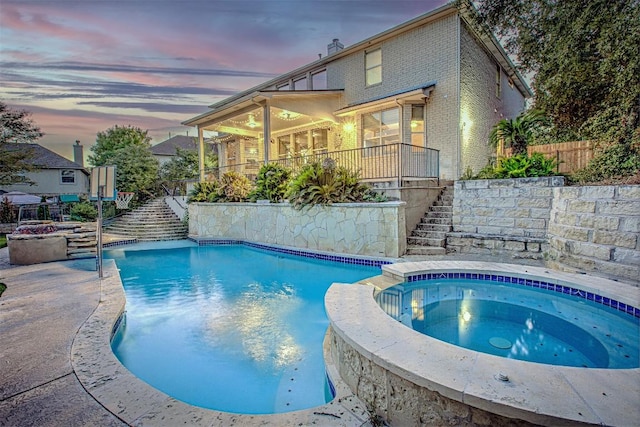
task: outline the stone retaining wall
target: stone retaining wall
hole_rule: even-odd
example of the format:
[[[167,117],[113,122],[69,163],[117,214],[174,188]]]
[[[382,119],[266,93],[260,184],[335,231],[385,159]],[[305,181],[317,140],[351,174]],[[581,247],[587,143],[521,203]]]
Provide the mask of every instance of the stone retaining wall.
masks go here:
[[[385,203],[370,203],[336,204],[329,206],[314,206],[297,211],[288,203],[269,204],[247,203],[189,203],[189,236],[196,238],[214,238],[235,239],[315,250],[369,256],[398,257],[404,254],[406,247],[405,202],[387,202]]]
[[[547,230],[549,225],[550,213],[553,197],[553,189],[564,185],[564,177],[544,177],[512,179],[455,181],[454,194],[452,226],[452,232],[447,234],[447,250],[452,252],[485,254],[508,253],[521,258],[542,258],[548,249]]]
[[[10,263],[17,265],[27,265],[47,262],[81,258],[95,257],[97,252],[97,236],[95,223],[71,223],[50,223],[58,229],[54,233],[40,234],[8,234],[7,239]]]
[[[550,243],[548,265],[552,268],[592,273],[618,279],[640,285],[640,186],[591,186],[556,188],[550,213],[551,217],[548,233]]]
[[[453,224],[452,232],[447,234],[447,250],[451,252],[493,255],[502,254],[517,258],[545,259],[549,267],[561,270],[587,272],[640,285],[640,186],[598,186],[564,187],[564,177],[545,177],[514,179],[457,181],[454,187]]]

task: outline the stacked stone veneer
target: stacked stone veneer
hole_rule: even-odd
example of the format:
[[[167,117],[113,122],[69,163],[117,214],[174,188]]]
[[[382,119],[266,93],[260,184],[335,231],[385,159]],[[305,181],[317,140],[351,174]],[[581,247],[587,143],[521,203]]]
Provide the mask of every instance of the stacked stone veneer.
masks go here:
[[[271,204],[241,203],[190,203],[189,208],[189,235],[193,238],[203,239],[212,238],[235,239],[315,250],[371,256],[399,257],[406,251],[405,202],[387,202],[385,203],[368,203],[336,204],[329,206],[315,206],[296,211],[289,203]]]
[[[512,426],[531,426],[536,425],[519,419],[511,418],[491,413],[447,397],[422,385],[406,379],[381,366],[379,361],[368,358],[360,348],[345,340],[341,335],[330,329],[330,351],[342,379],[359,398],[363,400],[369,411],[389,422],[389,425],[400,426],[413,426],[417,425],[430,426]]]
[[[493,255],[502,254],[517,258],[545,259],[548,266],[556,269],[587,272],[640,285],[640,186],[597,186],[565,187],[563,177],[545,177],[516,179],[457,181],[454,187],[453,224],[452,232],[447,235],[447,250],[451,252]]]
[[[8,234],[9,259],[11,264],[22,265],[27,265],[47,262],[81,258],[95,257],[97,253],[97,236],[95,223],[82,223],[70,222],[68,223],[55,223],[56,231],[52,233],[42,234]]]
[[[608,276],[637,284],[640,283],[640,186],[591,186],[556,188],[554,192],[548,235],[550,247],[548,265],[554,268],[574,270]]]
[[[552,203],[554,196],[553,189],[564,185],[564,177],[456,181],[454,185],[452,232],[447,235],[447,250],[452,252],[485,254],[508,253],[515,257],[542,259],[548,248],[547,232],[549,225]]]

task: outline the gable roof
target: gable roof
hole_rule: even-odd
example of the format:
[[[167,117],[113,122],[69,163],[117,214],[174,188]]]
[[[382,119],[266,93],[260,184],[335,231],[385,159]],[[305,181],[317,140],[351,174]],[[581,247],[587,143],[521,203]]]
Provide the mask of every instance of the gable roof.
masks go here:
[[[532,92],[494,35],[481,30],[471,24],[472,16],[476,10],[465,1],[461,2],[459,7],[454,0],[446,4],[410,20],[340,50],[289,72],[279,75],[272,79],[208,106],[210,110],[195,117],[182,122],[183,125],[194,126],[199,124],[217,110],[221,111],[228,107],[239,103],[244,99],[250,100],[263,91],[283,81],[304,73],[319,69],[333,61],[394,37],[398,35],[450,15],[457,14],[467,23],[487,49],[492,54],[525,97],[531,96]]]
[[[90,173],[82,166],[38,144],[16,143],[7,143],[4,148],[8,151],[16,151],[31,150],[33,154],[30,158],[24,160],[25,162],[41,169],[66,169],[81,170],[87,177]]]
[[[151,152],[155,155],[175,156],[178,148],[185,150],[196,150],[198,146],[196,138],[182,135],[177,135],[170,138],[151,147]]]

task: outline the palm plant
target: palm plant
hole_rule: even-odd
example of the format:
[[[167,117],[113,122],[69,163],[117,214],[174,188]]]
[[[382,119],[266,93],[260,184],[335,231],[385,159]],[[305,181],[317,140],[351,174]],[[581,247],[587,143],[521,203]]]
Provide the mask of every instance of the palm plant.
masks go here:
[[[539,126],[548,122],[545,116],[540,110],[530,110],[521,114],[514,119],[503,119],[496,123],[490,133],[489,137],[489,141],[492,146],[497,148],[502,142],[506,148],[512,147],[512,155],[527,154],[527,147],[532,138],[534,130]]]

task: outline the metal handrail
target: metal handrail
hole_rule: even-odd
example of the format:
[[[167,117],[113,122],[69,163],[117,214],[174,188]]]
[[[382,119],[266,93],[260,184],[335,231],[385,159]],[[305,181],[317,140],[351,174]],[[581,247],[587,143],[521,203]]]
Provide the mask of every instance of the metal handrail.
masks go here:
[[[360,178],[365,180],[388,179],[396,179],[400,181],[407,178],[420,179],[439,179],[439,150],[402,143],[392,144],[304,155],[279,159],[272,159],[267,163],[275,163],[287,167],[295,173],[306,164],[321,162],[327,158],[333,159],[337,164],[360,172]],[[204,172],[217,178],[225,172],[232,170],[252,177],[256,175],[263,162],[248,162],[250,163],[233,164],[221,166],[208,170]]]

